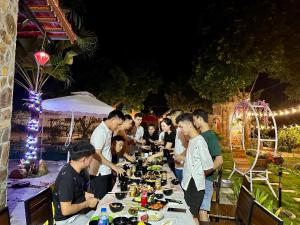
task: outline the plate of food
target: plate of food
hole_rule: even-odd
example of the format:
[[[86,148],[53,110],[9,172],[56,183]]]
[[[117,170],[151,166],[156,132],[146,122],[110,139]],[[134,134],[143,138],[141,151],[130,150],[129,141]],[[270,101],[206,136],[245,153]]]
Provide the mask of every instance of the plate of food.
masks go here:
[[[162,201],[162,200],[155,199],[152,204],[147,205],[147,208],[153,210],[159,210],[163,208],[167,203],[166,201]]]
[[[128,213],[133,216],[137,216],[138,215],[138,211],[143,210],[145,211],[148,210],[140,206],[133,206],[128,209]]]
[[[163,168],[162,167],[161,165],[150,165],[152,166],[148,166],[147,169],[147,170],[152,171],[159,171]]]
[[[164,217],[163,213],[159,211],[154,211],[150,210],[147,212],[148,216],[148,221],[151,222],[157,222],[163,219]]]

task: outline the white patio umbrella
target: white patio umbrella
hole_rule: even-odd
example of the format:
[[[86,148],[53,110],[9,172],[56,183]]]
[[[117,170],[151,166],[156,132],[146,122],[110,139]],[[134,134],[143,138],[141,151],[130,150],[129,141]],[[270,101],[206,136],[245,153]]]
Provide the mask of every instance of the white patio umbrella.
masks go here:
[[[56,98],[44,100],[42,102],[42,106],[43,112],[55,113],[68,117],[72,118],[69,132],[68,137],[65,144],[66,148],[70,143],[71,142],[74,125],[74,117],[91,116],[101,118],[106,117],[114,108],[107,104],[99,100],[89,92],[72,92],[70,96]],[[68,162],[69,160],[69,151],[68,153]]]

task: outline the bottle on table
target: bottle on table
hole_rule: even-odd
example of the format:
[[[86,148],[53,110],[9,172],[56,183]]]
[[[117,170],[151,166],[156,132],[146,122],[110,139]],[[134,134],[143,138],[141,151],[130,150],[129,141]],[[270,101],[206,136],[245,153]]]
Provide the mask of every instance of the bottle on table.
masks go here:
[[[143,191],[141,195],[141,206],[144,207],[146,206],[148,202],[147,195],[147,191]]]
[[[101,208],[101,213],[99,219],[98,225],[106,225],[110,224],[108,222],[107,209],[105,208]]]

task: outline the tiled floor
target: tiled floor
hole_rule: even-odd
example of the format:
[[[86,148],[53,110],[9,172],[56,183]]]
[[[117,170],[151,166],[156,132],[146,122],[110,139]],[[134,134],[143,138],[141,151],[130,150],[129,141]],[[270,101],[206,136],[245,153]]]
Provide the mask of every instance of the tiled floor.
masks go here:
[[[7,202],[11,218],[11,225],[22,225],[26,224],[25,217],[24,200],[35,195],[37,193],[44,189],[47,184],[54,182],[57,175],[61,167],[64,165],[65,161],[46,161],[48,168],[49,173],[41,177],[33,178],[18,180],[8,179],[8,197]],[[36,187],[17,188],[17,189],[10,187],[12,183],[18,181],[29,181],[33,185]],[[14,169],[19,162],[15,160],[9,160],[9,172]]]

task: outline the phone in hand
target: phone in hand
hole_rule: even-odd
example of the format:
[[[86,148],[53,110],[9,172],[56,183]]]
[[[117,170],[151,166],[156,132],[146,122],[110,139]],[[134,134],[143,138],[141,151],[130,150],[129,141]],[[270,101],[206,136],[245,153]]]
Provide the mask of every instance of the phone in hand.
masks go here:
[[[186,213],[186,209],[180,208],[168,208],[168,210],[166,211],[173,212],[179,212]]]

